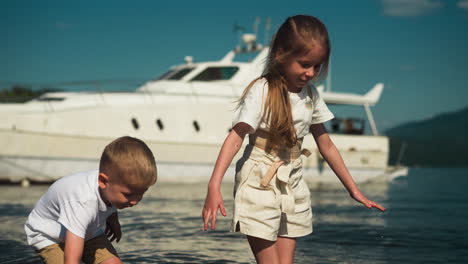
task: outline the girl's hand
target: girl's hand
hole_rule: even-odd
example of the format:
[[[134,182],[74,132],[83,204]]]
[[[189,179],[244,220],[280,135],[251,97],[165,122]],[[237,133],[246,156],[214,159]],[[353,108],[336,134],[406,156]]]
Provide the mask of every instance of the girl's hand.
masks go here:
[[[121,228],[118,218],[118,216],[117,212],[115,212],[107,218],[106,223],[106,228],[105,233],[110,242],[113,242],[115,239],[117,243],[118,242],[120,241],[122,235]]]
[[[211,217],[211,228],[213,231],[216,227],[216,221],[217,217],[218,209],[219,208],[222,215],[225,216],[227,215],[226,212],[224,205],[223,199],[221,193],[219,189],[215,190],[210,190],[212,189],[208,188],[208,191],[204,206],[202,211],[202,215],[204,223],[204,231],[208,230],[209,222]]]
[[[350,194],[352,198],[361,203],[365,206],[370,209],[373,207],[374,207],[380,210],[381,211],[385,211],[386,209],[382,206],[381,205],[370,200],[365,197],[361,192],[357,191],[355,192],[353,192]]]

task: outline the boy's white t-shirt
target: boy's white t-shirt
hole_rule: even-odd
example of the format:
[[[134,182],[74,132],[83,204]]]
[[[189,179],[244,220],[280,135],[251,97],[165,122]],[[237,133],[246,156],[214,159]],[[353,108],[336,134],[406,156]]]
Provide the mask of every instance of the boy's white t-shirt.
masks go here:
[[[88,240],[104,233],[107,217],[116,211],[116,208],[107,206],[99,194],[98,181],[98,170],[79,173],[64,177],[53,183],[45,194],[40,199],[30,214],[26,223],[25,227],[28,243],[38,250],[52,244],[64,242],[67,229],[79,237]]]
[[[334,116],[328,108],[323,100],[319,95],[318,91],[314,87],[304,86],[299,93],[289,93],[292,114],[294,125],[298,138],[302,138],[308,134],[310,125],[314,124],[323,123],[332,119]],[[247,94],[244,100],[236,111],[233,118],[232,127],[238,123],[243,122],[249,125],[256,130],[260,128],[268,131],[268,127],[266,123],[262,118],[264,108],[263,104],[266,100],[268,89],[268,84],[265,78],[262,78],[254,83]],[[311,89],[313,100],[308,94],[307,89]]]

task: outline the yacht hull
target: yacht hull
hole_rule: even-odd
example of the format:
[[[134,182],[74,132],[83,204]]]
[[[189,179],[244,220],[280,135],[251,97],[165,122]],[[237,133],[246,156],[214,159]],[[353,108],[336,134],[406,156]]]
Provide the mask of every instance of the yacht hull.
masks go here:
[[[0,145],[4,146],[0,151],[0,181],[19,182],[25,181],[34,182],[51,182],[63,176],[80,171],[98,169],[99,159],[102,149],[114,138],[65,135],[23,131],[15,129],[0,129]],[[167,142],[147,139],[145,141],[156,155],[159,181],[174,182],[185,182],[208,181],[221,146],[220,144]],[[360,183],[391,180],[392,175],[386,165],[388,153],[385,149],[378,150],[378,146],[386,146],[388,141],[386,137],[358,136],[332,135],[356,182]],[[304,146],[312,151],[310,158],[303,157],[304,171],[304,177],[309,184],[318,186],[323,185],[334,185],[340,182],[318,153],[312,137],[305,137]],[[225,180],[233,182],[234,178],[234,162],[226,173]],[[362,147],[367,145],[368,149],[357,150],[356,148],[360,143]],[[242,153],[239,153],[235,159],[239,158]]]

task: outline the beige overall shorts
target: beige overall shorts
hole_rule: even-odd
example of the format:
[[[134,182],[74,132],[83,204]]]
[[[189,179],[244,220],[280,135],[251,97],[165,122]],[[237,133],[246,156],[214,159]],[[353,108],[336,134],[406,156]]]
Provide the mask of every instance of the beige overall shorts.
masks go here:
[[[249,136],[249,143],[246,147],[243,156],[236,164],[236,174],[234,190],[234,206],[233,221],[231,227],[231,232],[240,232],[244,234],[276,242],[278,236],[289,237],[300,237],[312,233],[312,214],[309,188],[302,177],[303,173],[301,155],[310,155],[309,150],[301,150],[302,138],[292,149],[277,149],[266,152],[266,140],[268,131],[258,130],[255,134]]]

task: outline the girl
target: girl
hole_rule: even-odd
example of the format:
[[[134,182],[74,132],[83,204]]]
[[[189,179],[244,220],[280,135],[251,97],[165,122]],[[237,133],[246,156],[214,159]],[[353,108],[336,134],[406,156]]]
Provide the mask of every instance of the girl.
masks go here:
[[[202,213],[205,231],[211,219],[211,228],[215,230],[218,208],[226,216],[220,186],[223,176],[232,160],[242,146],[245,135],[249,133],[249,145],[246,146],[243,157],[237,162],[234,192],[235,203],[231,230],[246,234],[248,241],[258,263],[293,263],[297,237],[304,236],[312,232],[310,197],[309,189],[302,177],[302,167],[301,154],[311,154],[306,150],[301,150],[302,139],[309,131],[313,135],[321,154],[353,198],[369,208],[375,207],[383,211],[386,209],[374,202],[367,199],[359,190],[348,171],[337,149],[327,133],[323,123],[333,118],[333,114],[329,110],[311,83],[321,80],[326,76],[331,48],[326,28],[316,17],[298,15],[287,19],[279,28],[273,39],[265,69],[261,77],[253,81],[246,89],[240,99],[233,123],[233,128],[225,140],[218,157],[209,183],[207,195]]]

